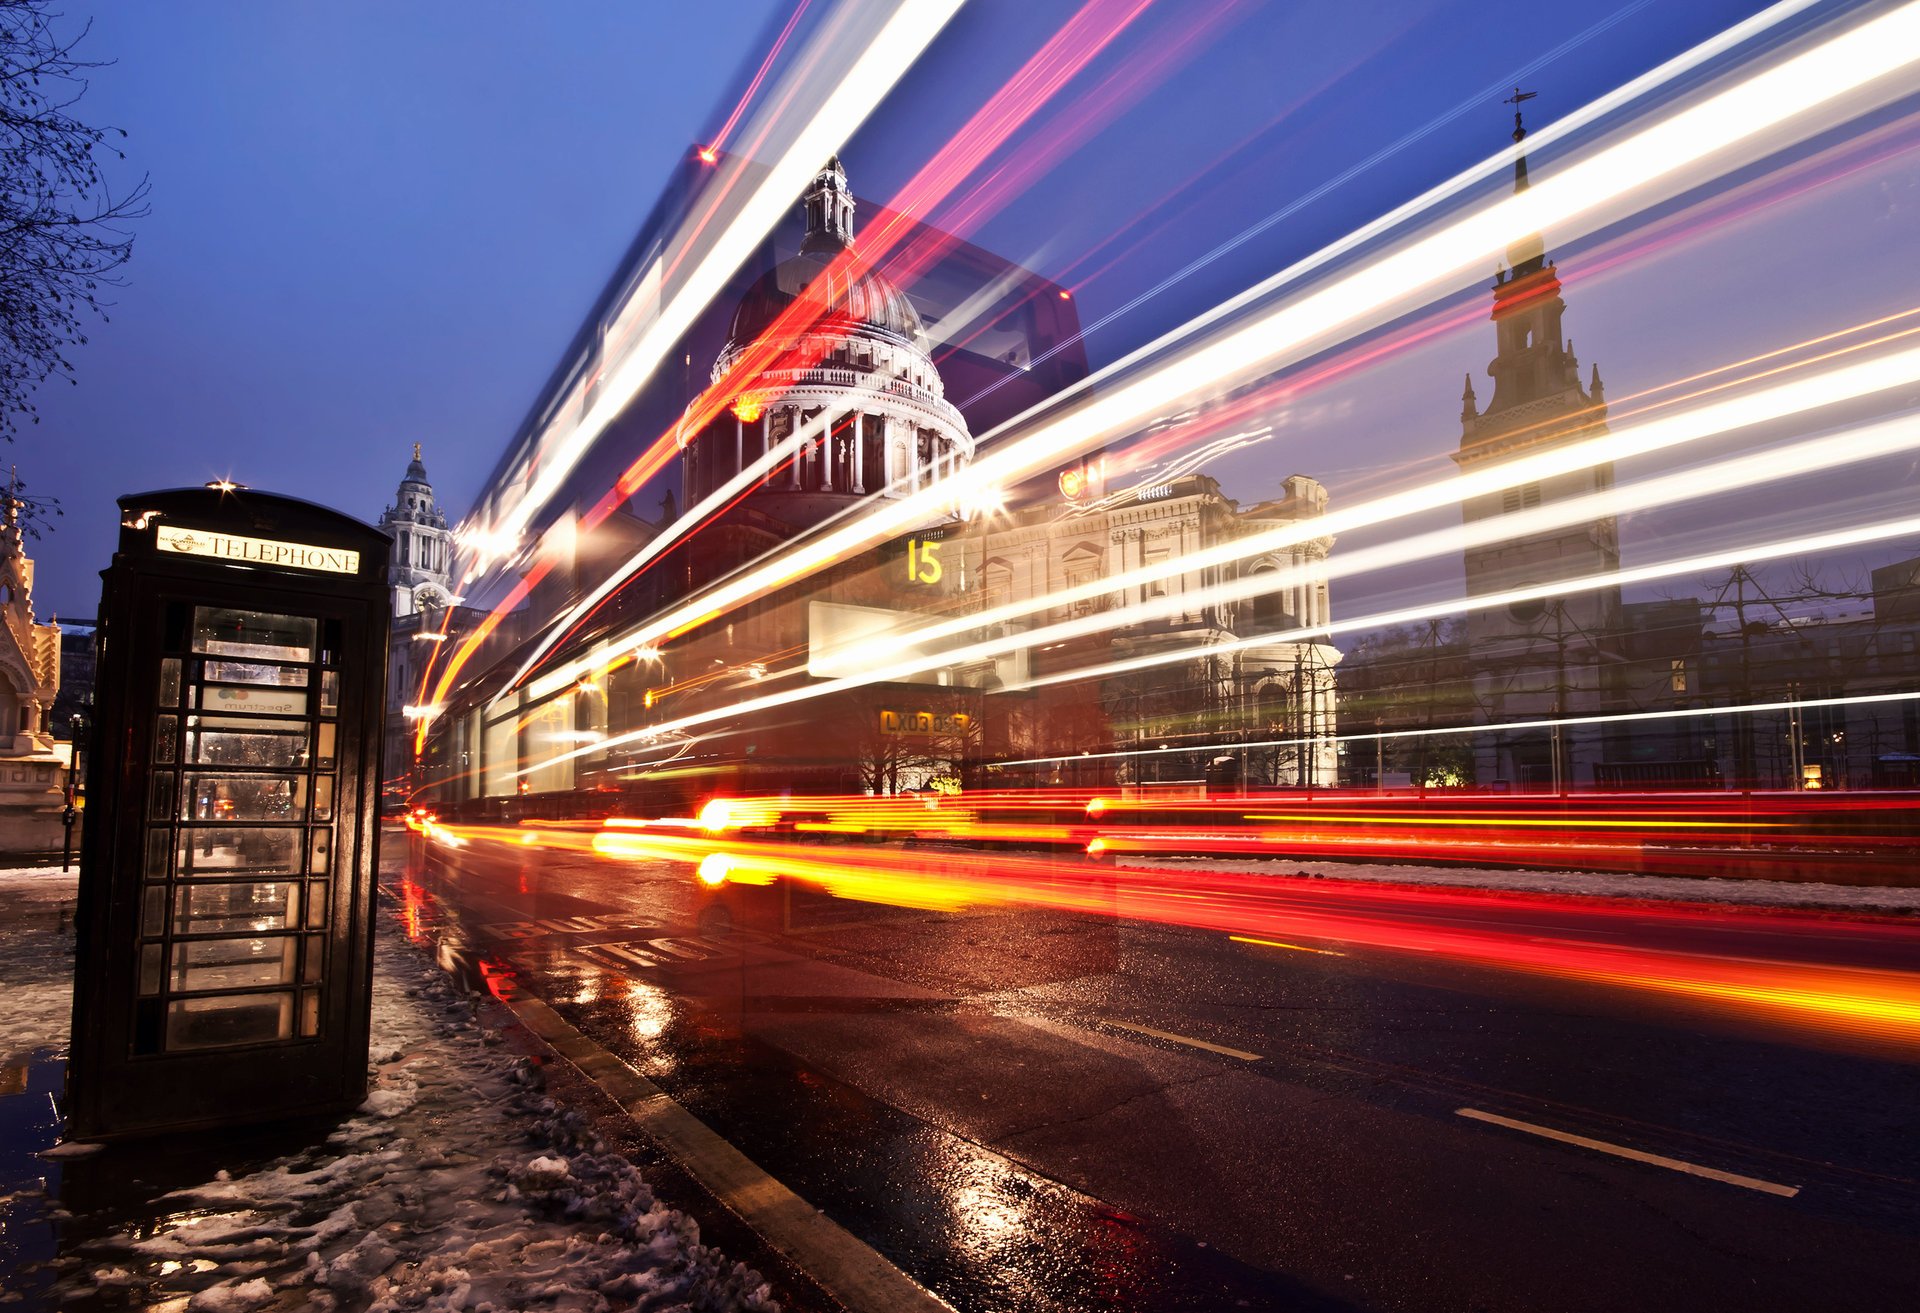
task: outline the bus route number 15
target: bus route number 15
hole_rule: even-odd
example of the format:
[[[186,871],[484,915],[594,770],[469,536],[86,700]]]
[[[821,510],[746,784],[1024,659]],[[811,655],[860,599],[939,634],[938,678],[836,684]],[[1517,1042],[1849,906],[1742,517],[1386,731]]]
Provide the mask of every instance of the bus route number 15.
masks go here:
[[[906,563],[908,582],[930,585],[936,584],[943,578],[944,570],[938,555],[941,541],[922,542],[917,539],[909,539],[907,544]]]

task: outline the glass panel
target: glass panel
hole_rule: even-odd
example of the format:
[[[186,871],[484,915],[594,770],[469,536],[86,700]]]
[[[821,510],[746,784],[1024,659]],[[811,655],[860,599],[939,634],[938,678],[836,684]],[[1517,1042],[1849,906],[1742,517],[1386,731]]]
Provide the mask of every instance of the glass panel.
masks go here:
[[[144,890],[141,934],[148,938],[159,938],[164,934],[165,924],[166,891],[163,886],[153,885]]]
[[[309,928],[321,928],[325,926],[328,903],[328,886],[320,881],[310,884],[308,892],[307,923]]]
[[[160,678],[159,705],[165,707],[177,706],[180,698],[181,661],[177,658],[167,658],[162,661]]]
[[[194,772],[188,774],[186,786],[181,795],[181,818],[188,820],[215,821],[252,821],[297,820],[304,817],[307,781],[304,776],[284,775],[231,775]]]
[[[308,708],[308,693],[303,689],[290,689],[278,687],[207,685],[195,687],[193,705],[208,711],[220,713],[243,713],[255,715],[306,715]]]
[[[145,877],[150,880],[164,880],[168,873],[168,859],[171,847],[171,832],[165,827],[149,829],[147,840],[147,852],[145,868]]]
[[[332,723],[322,722],[317,727],[316,764],[324,767],[332,765],[335,753],[336,726]]]
[[[209,660],[203,664],[203,678],[214,682],[305,687],[309,682],[310,673],[306,668],[264,664]]]
[[[175,761],[178,724],[178,716],[166,715],[158,718],[153,751],[153,761],[160,763],[171,763]]]
[[[155,818],[164,819],[171,815],[177,777],[171,771],[156,771],[151,778],[151,815]]]
[[[306,936],[302,970],[302,981],[309,984],[316,983],[322,979],[324,959],[325,937],[320,935]]]
[[[174,991],[233,989],[293,982],[294,977],[296,941],[290,937],[224,939],[173,944],[171,986]]]
[[[169,1004],[167,1020],[166,1047],[170,1050],[206,1048],[290,1038],[292,994],[270,994],[234,997],[179,1000]]]
[[[313,660],[317,623],[314,618],[256,612],[232,608],[196,607],[192,651],[210,654],[270,660],[304,661]]]
[[[184,827],[179,834],[179,878],[299,874],[301,832],[298,828]]]
[[[329,873],[330,853],[332,833],[330,828],[315,830],[312,836],[312,860],[308,869],[310,874],[323,875]]]
[[[334,781],[332,775],[322,775],[315,778],[313,784],[313,819],[318,820],[330,819],[332,815]]]
[[[179,886],[174,894],[174,933],[193,934],[264,932],[298,927],[300,885],[296,882],[253,882],[249,883],[213,883]]]
[[[337,714],[339,675],[333,671],[324,671],[321,680],[321,697],[319,714],[324,716]]]
[[[300,1034],[304,1037],[311,1037],[317,1034],[319,1014],[319,993],[315,990],[305,990],[301,997]]]
[[[145,944],[141,951],[140,976],[139,993],[146,996],[156,995],[160,991],[163,958],[161,944]]]
[[[187,759],[190,763],[266,767],[297,767],[306,765],[309,726],[303,721],[259,720],[209,716],[188,717]]]

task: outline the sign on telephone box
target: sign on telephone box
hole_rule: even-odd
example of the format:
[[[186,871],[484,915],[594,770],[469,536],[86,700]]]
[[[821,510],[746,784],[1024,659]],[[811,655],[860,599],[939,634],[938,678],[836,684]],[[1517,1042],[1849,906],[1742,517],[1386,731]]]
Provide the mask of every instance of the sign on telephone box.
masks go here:
[[[223,485],[122,497],[120,543],[104,581],[81,877],[67,1132],[74,1139],[110,1138],[344,1110],[364,1099],[370,1004],[381,733],[388,628],[386,535],[354,519],[304,501]]]

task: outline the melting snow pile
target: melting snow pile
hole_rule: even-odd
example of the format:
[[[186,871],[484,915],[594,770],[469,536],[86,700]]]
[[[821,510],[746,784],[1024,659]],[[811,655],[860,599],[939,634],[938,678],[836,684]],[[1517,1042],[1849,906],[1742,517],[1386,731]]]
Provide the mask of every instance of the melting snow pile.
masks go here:
[[[777,1310],[760,1275],[700,1244],[695,1222],[660,1204],[630,1162],[605,1147],[584,1119],[543,1095],[539,1067],[491,1047],[498,1039],[475,1022],[475,1005],[401,942],[383,934],[375,981],[373,1089],[359,1114],[310,1151],[166,1196],[167,1221],[84,1245],[61,1285],[67,1297],[124,1294],[131,1303],[191,1313],[250,1313],[266,1309],[447,1310]]]

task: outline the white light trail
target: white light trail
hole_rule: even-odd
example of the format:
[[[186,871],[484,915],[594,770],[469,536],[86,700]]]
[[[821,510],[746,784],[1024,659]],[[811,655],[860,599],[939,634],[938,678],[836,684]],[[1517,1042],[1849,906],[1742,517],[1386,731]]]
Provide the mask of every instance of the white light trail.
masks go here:
[[[1551,228],[1563,236],[1578,235],[1705,181],[1691,170],[1709,163],[1720,173],[1825,126],[1836,113],[1861,111],[1865,90],[1920,60],[1920,3],[1911,2],[1744,76],[1651,124],[1600,145],[1524,193],[1481,202],[1466,214],[1334,278],[1324,286],[1264,310],[1167,360],[1142,366],[1133,378],[1115,378],[1119,371],[1195,338],[1233,308],[1244,307],[1298,274],[1290,269],[1100,374],[1103,391],[1022,436],[1012,436],[940,487],[862,510],[851,522],[786,547],[780,554],[670,609],[589,660],[568,666],[576,674],[637,645],[656,643],[892,537],[940,519],[951,505],[971,503],[993,488],[1014,486],[1181,407],[1191,396],[1296,362],[1339,339],[1382,324],[1464,274],[1477,272],[1492,255],[1523,235]],[[1908,88],[1877,87],[1881,99]],[[1326,263],[1322,252],[1302,265]]]
[[[965,616],[940,620],[833,654],[835,665],[855,664],[883,671],[897,668],[890,658],[897,641],[923,645],[976,628],[1009,622],[1032,613],[1146,586],[1186,573],[1226,566],[1304,543],[1419,515],[1512,487],[1713,438],[1749,426],[1784,419],[1920,382],[1920,348],[1847,366],[1626,427],[1621,430],[1379,498],[1095,580]],[[1108,616],[1094,617],[1071,633],[1055,628],[1020,636],[1023,641],[1053,641],[1117,623]],[[1877,430],[1867,446],[1897,438]],[[1540,507],[1535,514],[1552,516],[1553,507]],[[973,659],[972,651],[953,659]]]
[[[1920,533],[1920,516],[1748,545],[1643,566],[1564,579],[1549,583],[1396,609],[1318,626],[1279,631],[1208,646],[1208,655],[1225,655],[1255,647],[1288,642],[1310,642],[1340,634],[1441,618],[1471,610],[1491,610],[1522,602],[1656,581],[1686,574],[1710,572],[1755,561],[1851,548]],[[1131,672],[1192,659],[1195,653],[1189,650],[1145,655],[1011,683],[1006,692]]]
[[[1204,750],[1230,750],[1307,746],[1318,744],[1357,743],[1501,733],[1549,728],[1753,714],[1804,709],[1902,703],[1920,700],[1920,691],[1778,700],[1636,712],[1608,713],[1498,722],[1471,725],[1329,735],[1207,744]],[[1188,745],[1067,754],[987,763],[987,768],[1042,765],[1073,760],[1096,760],[1175,755],[1204,749],[1195,745]]]
[[[1518,603],[1642,583],[1782,557],[1838,550],[1920,533],[1920,516],[1869,525],[1745,545],[1638,567],[1603,572],[1463,598],[1455,598],[1318,625],[1273,631],[1230,641],[1143,655],[1005,683],[1003,693],[1099,678],[1193,660],[1198,655],[1223,656],[1258,647],[1330,640],[1334,635],[1445,617],[1469,610],[1496,610]],[[713,722],[745,716],[900,677],[902,672],[890,669],[809,684],[680,718],[605,740],[608,747],[665,733],[684,733]],[[979,651],[1003,649],[1005,639],[941,654],[937,660],[913,665],[945,664],[972,659]],[[1019,645],[1044,641],[1068,626],[1055,626],[1052,630],[1018,635]],[[523,776],[583,752],[575,751],[514,773]],[[1105,627],[1129,622],[1125,612],[1101,617]]]
[[[519,686],[571,629],[654,559],[727,506],[757,483],[825,435],[850,409],[823,410],[816,418],[798,425],[794,433],[759,457],[703,499],[687,508],[681,516],[608,575],[606,579],[551,623],[503,691],[510,691]],[[578,662],[537,682],[533,697],[567,682],[578,673]],[[881,389],[866,383],[854,395],[884,396]],[[902,377],[897,372],[887,377]]]
[[[808,181],[891,91],[957,10],[964,0],[870,0],[859,5],[842,5],[785,74],[785,82],[809,93],[794,103],[776,90],[763,103],[786,110],[770,119],[786,138],[757,183],[749,181],[747,161],[731,160],[725,167],[736,171],[736,195],[718,203],[721,211],[711,222],[673,235],[656,258],[659,268],[679,266],[685,276],[647,323],[605,380],[591,407],[567,430],[538,442],[538,470],[520,497],[481,532],[480,551],[518,540],[538,513],[564,488],[568,477],[597,438],[650,380],[665,354],[724,288],[727,280],[790,209]],[[642,276],[637,283],[657,290],[659,283]],[[723,178],[717,177],[708,191],[718,196]]]

